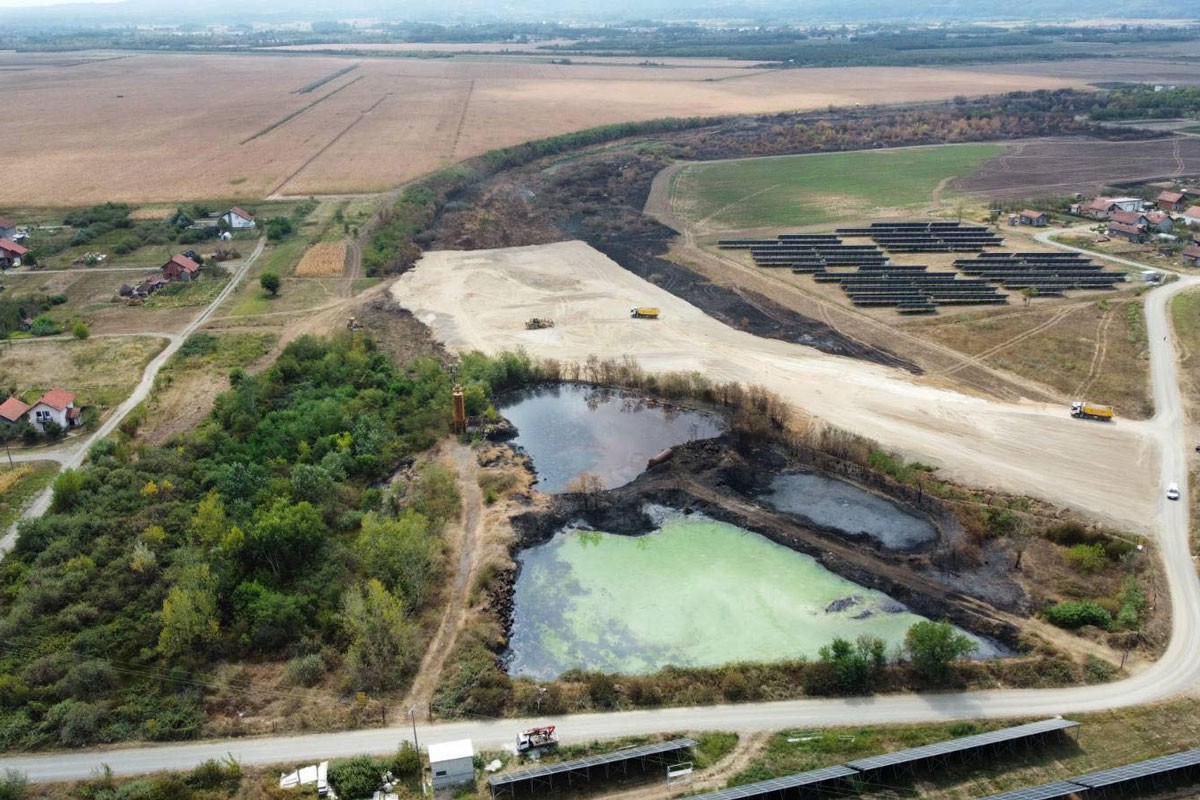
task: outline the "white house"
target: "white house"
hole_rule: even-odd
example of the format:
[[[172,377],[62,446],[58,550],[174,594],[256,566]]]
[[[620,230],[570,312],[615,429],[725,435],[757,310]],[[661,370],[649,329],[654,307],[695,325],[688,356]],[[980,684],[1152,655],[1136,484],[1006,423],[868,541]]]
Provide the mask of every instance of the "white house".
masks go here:
[[[1178,220],[1185,225],[1191,227],[1200,226],[1200,206],[1193,206],[1180,213]]]
[[[428,754],[432,776],[432,787],[434,791],[473,782],[475,778],[474,765],[474,752],[471,740],[466,739],[429,745]]]
[[[44,426],[49,420],[57,423],[63,430],[73,427],[77,427],[82,424],[81,409],[76,408],[74,404],[75,394],[60,388],[54,388],[44,394],[30,408],[27,415],[32,426],[40,433],[45,433]]]
[[[220,218],[230,230],[247,230],[256,228],[256,222],[253,215],[238,207],[234,207]]]

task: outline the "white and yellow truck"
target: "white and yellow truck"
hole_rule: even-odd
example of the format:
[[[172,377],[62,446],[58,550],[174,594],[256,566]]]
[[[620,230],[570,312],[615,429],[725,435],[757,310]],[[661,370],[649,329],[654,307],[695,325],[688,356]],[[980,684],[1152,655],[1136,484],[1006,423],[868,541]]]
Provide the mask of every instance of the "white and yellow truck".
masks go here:
[[[1091,403],[1084,401],[1074,401],[1071,405],[1071,414],[1074,418],[1107,421],[1111,421],[1114,417],[1114,411],[1111,406],[1101,405]]]

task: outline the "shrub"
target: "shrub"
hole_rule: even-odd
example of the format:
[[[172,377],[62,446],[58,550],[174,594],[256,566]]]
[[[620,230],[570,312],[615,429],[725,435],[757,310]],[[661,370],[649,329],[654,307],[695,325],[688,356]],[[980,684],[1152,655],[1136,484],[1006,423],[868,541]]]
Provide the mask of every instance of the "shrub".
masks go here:
[[[357,756],[349,759],[336,761],[330,765],[328,776],[329,780],[339,797],[349,800],[358,800],[372,797],[378,786],[383,772],[381,765],[368,756]]]
[[[56,335],[62,332],[62,327],[50,317],[45,315],[40,315],[34,319],[30,328],[30,332],[35,336],[45,336]]]
[[[87,325],[81,321],[76,321],[72,326],[72,334],[76,340],[84,340],[88,339],[90,335],[90,331]]]
[[[1043,616],[1051,623],[1057,626],[1068,629],[1076,629],[1087,625],[1091,625],[1106,629],[1111,625],[1112,619],[1108,612],[1096,603],[1091,601],[1066,601],[1050,606],[1043,610]]]
[[[290,684],[299,686],[310,687],[315,686],[323,677],[326,671],[326,666],[324,660],[320,654],[311,654],[291,659],[287,664],[287,679]]]
[[[22,800],[28,790],[28,780],[25,774],[15,769],[7,768],[0,778],[0,800]]]
[[[1077,569],[1086,573],[1096,572],[1107,566],[1109,562],[1107,553],[1102,545],[1096,544],[1079,544],[1071,547],[1066,554],[1067,560]]]
[[[390,769],[394,776],[400,779],[414,778],[419,776],[422,768],[420,753],[409,741],[403,741],[400,746],[392,761]]]
[[[926,680],[935,681],[944,681],[948,675],[950,666],[954,661],[971,653],[976,649],[975,643],[968,637],[959,633],[947,622],[921,621],[910,627],[905,636],[905,647],[918,674]]]

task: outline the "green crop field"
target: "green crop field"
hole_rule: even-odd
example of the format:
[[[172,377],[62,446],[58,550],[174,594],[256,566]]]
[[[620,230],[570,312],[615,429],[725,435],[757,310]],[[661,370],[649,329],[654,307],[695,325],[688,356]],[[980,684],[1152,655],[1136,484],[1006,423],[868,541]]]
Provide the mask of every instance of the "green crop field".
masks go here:
[[[808,225],[867,218],[932,202],[942,181],[970,174],[983,162],[1004,152],[1003,144],[969,144],[749,159],[687,166],[675,176],[670,199],[674,213],[684,220],[716,231]]]

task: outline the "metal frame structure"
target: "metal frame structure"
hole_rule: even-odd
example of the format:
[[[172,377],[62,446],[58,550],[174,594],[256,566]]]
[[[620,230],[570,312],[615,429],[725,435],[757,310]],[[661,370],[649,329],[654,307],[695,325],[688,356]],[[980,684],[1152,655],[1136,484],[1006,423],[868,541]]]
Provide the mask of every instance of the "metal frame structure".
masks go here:
[[[848,794],[850,781],[858,776],[858,771],[845,766],[838,765],[730,788],[689,798],[689,800],[749,800],[759,798],[770,798],[774,800],[781,800],[809,794],[828,793],[842,795]]]
[[[535,767],[528,769],[494,776],[488,779],[492,800],[515,798],[520,790],[532,794],[540,791],[551,792],[563,785],[571,787],[579,783],[589,783],[595,778],[610,779],[614,772],[623,777],[630,775],[630,766],[635,764],[637,773],[644,774],[652,767],[662,767],[678,763],[678,754],[696,746],[696,742],[686,737],[665,742],[623,749],[610,753]]]
[[[1050,800],[1054,798],[1069,797],[1092,799],[1155,793],[1182,785],[1192,785],[1200,782],[1200,748],[1077,776],[1063,781],[1015,790],[987,798],[987,800]],[[1185,778],[1187,783],[1181,783],[1179,778]]]

